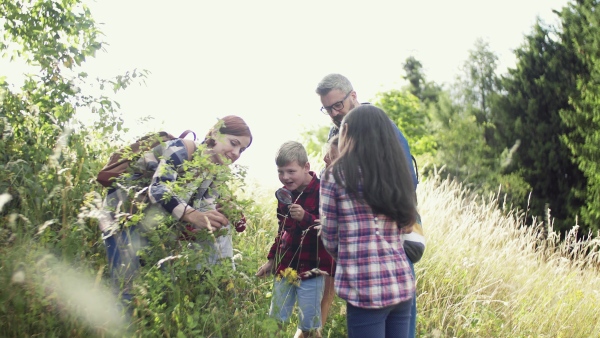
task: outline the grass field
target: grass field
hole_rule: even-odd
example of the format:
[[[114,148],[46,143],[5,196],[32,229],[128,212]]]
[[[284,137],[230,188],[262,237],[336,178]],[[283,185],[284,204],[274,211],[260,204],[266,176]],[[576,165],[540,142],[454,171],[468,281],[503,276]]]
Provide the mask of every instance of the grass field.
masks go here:
[[[273,192],[249,188],[254,204],[245,213],[248,219],[248,230],[234,237],[236,249],[236,272],[227,265],[216,267],[211,275],[201,275],[192,268],[196,255],[182,248],[177,258],[158,244],[154,250],[158,257],[170,257],[159,270],[153,263],[144,268],[138,285],[133,318],[125,319],[115,306],[116,301],[109,290],[103,244],[93,222],[63,225],[55,237],[40,225],[29,225],[36,230],[31,237],[18,236],[0,249],[0,281],[4,286],[0,292],[0,335],[7,337],[116,337],[292,337],[295,331],[296,320],[281,328],[267,315],[270,303],[271,279],[256,279],[253,274],[264,261],[277,227]],[[423,259],[415,265],[418,282],[418,337],[600,337],[600,291],[598,239],[577,242],[573,233],[562,241],[541,220],[531,227],[523,226],[524,212],[510,209],[492,196],[485,197],[472,195],[456,183],[438,178],[424,181],[418,189],[419,205],[427,240],[427,248]],[[324,337],[345,337],[345,303],[337,297],[323,332]],[[4,228],[16,227],[25,221],[10,217]],[[91,213],[98,202],[90,198],[82,212]]]

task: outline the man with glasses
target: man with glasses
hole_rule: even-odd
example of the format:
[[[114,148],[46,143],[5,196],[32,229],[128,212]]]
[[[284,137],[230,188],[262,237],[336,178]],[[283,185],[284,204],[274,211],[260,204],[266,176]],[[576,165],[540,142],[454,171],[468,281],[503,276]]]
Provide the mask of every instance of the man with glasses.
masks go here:
[[[356,92],[353,89],[351,82],[343,75],[334,73],[325,76],[317,86],[316,92],[320,97],[322,105],[321,112],[328,115],[334,124],[329,131],[328,140],[339,133],[339,129],[344,116],[352,109],[362,104],[370,104],[368,103],[359,103]],[[425,240],[423,235],[420,217],[418,217],[418,224],[415,225],[412,233],[404,234],[404,246],[414,277],[414,268],[413,264],[419,261],[425,249]],[[395,124],[397,135],[409,163],[415,189],[417,188],[418,180],[413,164],[413,160],[407,140]],[[416,333],[416,293],[412,301],[409,337],[415,337]]]
[[[323,106],[320,109],[323,114],[329,115],[334,125],[330,130],[328,137],[328,142],[333,136],[338,134],[340,125],[343,118],[349,111],[360,104],[357,99],[357,95],[348,79],[339,74],[328,74],[319,84],[316,91],[320,95]]]

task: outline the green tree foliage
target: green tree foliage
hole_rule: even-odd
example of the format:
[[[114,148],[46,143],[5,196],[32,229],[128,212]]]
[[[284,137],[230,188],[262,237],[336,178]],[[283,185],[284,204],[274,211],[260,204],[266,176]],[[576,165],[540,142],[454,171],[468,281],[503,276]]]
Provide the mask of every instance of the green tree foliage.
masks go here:
[[[125,317],[117,306],[116,295],[107,289],[109,276],[102,234],[98,228],[102,198],[101,187],[94,178],[114,148],[110,141],[119,140],[123,126],[116,103],[104,92],[120,90],[145,77],[146,72],[133,71],[110,79],[90,80],[80,67],[104,45],[97,38],[101,36],[89,11],[81,0],[8,1],[0,0],[1,19],[0,52],[34,68],[33,74],[26,75],[23,85],[19,87],[0,79],[0,285],[0,331],[2,336],[100,337],[273,336],[279,327],[263,310],[267,308],[269,299],[264,296],[266,283],[257,283],[248,277],[256,271],[257,256],[237,264],[238,270],[233,270],[231,263],[214,266],[210,272],[198,270],[197,265],[206,253],[192,246],[180,245],[173,227],[182,225],[172,219],[163,219],[148,238],[152,245],[140,253],[146,262],[136,282],[132,318]],[[267,213],[259,206],[246,204],[232,195],[244,191],[236,178],[244,176],[244,170],[230,171],[228,166],[219,166],[219,171],[203,157],[187,163],[188,169],[180,181],[195,182],[203,167],[212,166],[213,182],[219,182],[217,203],[233,223],[240,215],[238,207],[242,207],[250,225]],[[244,244],[250,255],[259,255],[272,241],[273,235],[263,229],[257,241]],[[91,110],[99,118],[90,126],[78,121],[78,112]],[[128,213],[132,222],[142,213]],[[209,234],[204,232],[196,235],[219,236],[219,232]],[[183,188],[174,184],[173,192]],[[246,319],[256,315],[255,321]]]
[[[51,201],[54,196],[59,204],[61,196],[51,192],[60,190],[59,176],[70,174],[75,176],[90,175],[90,163],[85,160],[93,149],[89,138],[99,132],[107,132],[121,128],[121,120],[115,113],[117,105],[106,96],[88,94],[87,73],[76,71],[88,57],[93,57],[103,44],[97,39],[100,34],[87,7],[79,1],[40,1],[36,2],[22,1],[0,1],[0,9],[3,14],[3,33],[0,39],[0,48],[2,54],[25,63],[37,70],[34,74],[27,74],[21,91],[15,91],[6,80],[0,79],[0,119],[3,131],[2,144],[3,169],[0,179],[0,192],[7,192],[13,196],[10,206],[30,219],[41,216],[47,208],[53,209]],[[93,128],[87,128],[74,117],[77,109],[91,109],[99,116]],[[115,87],[123,88],[139,74],[133,72],[114,81],[102,80],[98,85],[103,86],[108,83]],[[60,171],[60,165],[67,169]],[[47,180],[50,176],[56,180]]]
[[[498,56],[490,49],[489,43],[480,38],[476,40],[474,48],[469,51],[468,61],[464,64],[463,69],[464,75],[461,79],[460,101],[464,104],[470,115],[475,116],[477,123],[483,127],[485,140],[487,145],[492,146],[495,121],[493,112],[495,99],[496,101],[501,88],[500,80],[496,74]]]
[[[569,98],[577,92],[576,75],[586,71],[572,47],[558,39],[558,32],[537,22],[531,33],[526,36],[524,44],[515,51],[518,60],[515,68],[509,70],[503,81],[505,93],[500,100],[496,123],[499,146],[507,149],[520,144],[517,150],[513,152],[512,161],[506,168],[506,173],[519,173],[523,180],[533,188],[530,201],[531,215],[541,217],[548,213],[548,207],[555,222],[555,227],[562,230],[570,228],[575,224],[575,217],[582,203],[574,193],[574,188],[581,188],[585,186],[585,179],[580,171],[572,161],[570,151],[560,139],[561,135],[569,134],[572,130],[563,123],[559,114],[561,110],[570,108]]]
[[[437,102],[438,96],[442,88],[433,82],[428,82],[424,73],[422,64],[413,56],[409,56],[405,61],[403,68],[405,71],[405,75],[403,78],[409,82],[407,89],[421,101],[426,108],[430,104]]]
[[[497,170],[498,156],[494,153],[487,136],[493,129],[492,106],[498,90],[497,79],[495,74],[497,57],[489,48],[488,44],[479,39],[475,44],[463,66],[463,74],[457,78],[452,91],[444,91],[439,94],[437,103],[429,107],[435,138],[438,144],[436,162],[438,166],[443,166],[450,176],[463,182],[472,189],[479,192],[483,192],[495,188],[497,181]]]
[[[79,216],[81,206],[90,202],[86,196],[100,187],[93,181],[101,162],[109,153],[109,132],[122,127],[121,120],[116,112],[117,104],[104,94],[92,94],[87,74],[79,70],[86,60],[102,49],[103,43],[99,39],[100,33],[87,7],[79,0],[51,1],[14,1],[0,0],[1,19],[0,50],[3,57],[28,65],[33,72],[25,75],[22,85],[15,85],[0,76],[0,192],[2,202],[0,206],[0,279],[3,285],[11,285],[0,290],[0,332],[7,336],[51,335],[56,336],[82,336],[91,334],[91,328],[74,320],[60,320],[59,313],[78,308],[74,303],[60,304],[56,301],[65,289],[82,285],[93,288],[93,280],[88,284],[83,283],[84,275],[95,264],[102,261],[103,248],[97,245],[101,237],[93,221],[84,221]],[[132,72],[113,80],[101,80],[95,83],[100,87],[110,84],[111,90],[126,87],[140,73]],[[76,119],[76,112],[90,109],[99,117],[93,126],[87,126]],[[81,279],[73,285],[61,278],[70,274],[74,270]],[[47,332],[48,324],[53,328],[54,332]],[[64,270],[57,267],[66,263]],[[98,304],[107,305],[102,299]]]
[[[429,132],[428,127],[429,119],[423,106],[416,96],[405,90],[394,90],[396,89],[385,92],[377,93],[374,103],[385,111],[390,118],[394,121],[405,136],[410,146],[411,152],[415,157],[426,153],[433,153],[436,145],[433,135]]]
[[[574,2],[560,12],[563,23],[563,41],[570,44],[574,54],[589,72],[581,72],[577,74],[577,92],[570,94],[572,107],[568,107],[560,111],[560,115],[567,127],[571,128],[571,132],[562,135],[562,139],[572,152],[573,159],[587,180],[587,185],[577,187],[577,196],[585,200],[585,205],[581,209],[582,222],[592,230],[600,230],[600,89],[599,85],[600,81],[600,13],[598,9],[598,1],[585,0]]]
[[[6,81],[0,80],[1,99],[0,114],[3,129],[1,153],[3,165],[0,178],[0,191],[9,193],[13,198],[9,206],[11,211],[22,215],[31,221],[37,222],[48,216],[46,211],[53,210],[54,203],[60,204],[63,196],[58,193],[72,176],[89,175],[89,167],[85,160],[89,148],[81,141],[90,135],[81,129],[75,133],[72,129],[82,127],[73,119],[77,108],[96,105],[103,114],[112,110],[111,102],[104,99],[94,99],[81,91],[87,74],[75,73],[75,68],[103,46],[96,40],[98,32],[87,8],[76,1],[53,2],[49,1],[30,2],[26,1],[0,1],[0,11],[4,12],[3,32],[0,42],[0,48],[5,57],[8,53],[38,70],[36,74],[27,76],[20,91],[14,91]]]
[[[310,156],[321,156],[327,142],[327,138],[329,133],[330,127],[329,125],[319,127],[313,130],[305,130],[301,135],[302,140],[300,141],[304,146]]]
[[[436,156],[437,167],[443,167],[451,177],[462,182],[473,190],[481,191],[481,184],[486,183],[489,176],[489,158],[485,156],[489,153],[488,147],[483,137],[484,132],[482,126],[477,123],[475,117],[467,113],[462,106],[453,101],[449,93],[442,93],[438,104],[432,111],[432,116],[435,116],[434,126],[436,126],[434,137],[438,145]]]

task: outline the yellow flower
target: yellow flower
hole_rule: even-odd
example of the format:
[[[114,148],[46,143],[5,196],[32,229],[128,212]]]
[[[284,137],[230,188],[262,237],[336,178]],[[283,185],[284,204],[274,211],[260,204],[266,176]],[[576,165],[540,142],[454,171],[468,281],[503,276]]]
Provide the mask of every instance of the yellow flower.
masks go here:
[[[280,272],[280,275],[278,275],[278,280],[279,282],[282,278],[284,279],[290,284],[297,286],[301,285],[300,284],[300,280],[297,271],[294,269],[289,267],[284,270]]]

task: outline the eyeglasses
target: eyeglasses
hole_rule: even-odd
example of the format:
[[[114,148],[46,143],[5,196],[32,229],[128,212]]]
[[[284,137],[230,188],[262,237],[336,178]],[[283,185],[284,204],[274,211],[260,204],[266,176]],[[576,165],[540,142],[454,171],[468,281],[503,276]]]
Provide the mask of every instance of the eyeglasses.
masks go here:
[[[344,104],[343,103],[348,97],[351,94],[352,90],[350,90],[343,99],[329,106],[320,108],[320,111],[324,114],[330,115],[332,112],[332,110],[338,111],[338,112],[344,108]]]

